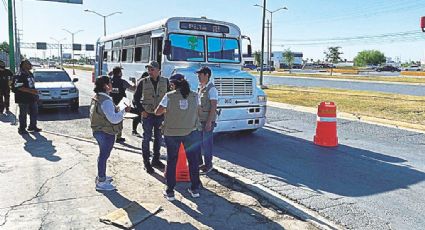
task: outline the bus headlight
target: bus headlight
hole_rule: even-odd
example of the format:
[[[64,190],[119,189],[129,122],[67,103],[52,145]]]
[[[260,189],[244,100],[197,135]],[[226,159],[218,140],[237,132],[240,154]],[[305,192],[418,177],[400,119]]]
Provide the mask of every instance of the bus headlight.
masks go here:
[[[261,102],[259,103],[263,102],[267,102],[267,97],[265,96],[258,96],[258,102]]]

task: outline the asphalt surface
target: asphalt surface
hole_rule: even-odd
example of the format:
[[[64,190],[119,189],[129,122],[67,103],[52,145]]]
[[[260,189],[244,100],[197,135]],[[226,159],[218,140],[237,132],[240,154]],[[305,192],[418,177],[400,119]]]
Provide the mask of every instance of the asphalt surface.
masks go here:
[[[294,77],[289,76],[279,77],[264,75],[264,85],[282,85],[304,87],[318,87],[325,88],[346,89],[350,90],[373,91],[382,92],[384,93],[401,94],[419,96],[425,96],[425,85],[412,85],[402,84],[380,83],[365,82],[345,81],[339,81],[323,79],[317,79]]]
[[[345,120],[339,120],[338,127],[340,145],[335,148],[322,148],[311,143],[315,132],[316,117],[311,114],[269,107],[267,112],[268,122],[267,127],[247,136],[233,133],[219,134],[215,137],[215,164],[230,171],[241,175],[317,212],[321,215],[348,228],[361,229],[422,229],[425,224],[425,151],[425,135],[407,131]],[[40,117],[40,126],[45,129],[76,136],[91,138],[91,132],[88,119],[88,106],[93,93],[90,72],[78,71],[81,109],[79,113],[72,113],[66,109],[41,111]],[[139,151],[141,139],[129,135],[131,123],[126,120],[124,135],[127,139],[125,147]]]

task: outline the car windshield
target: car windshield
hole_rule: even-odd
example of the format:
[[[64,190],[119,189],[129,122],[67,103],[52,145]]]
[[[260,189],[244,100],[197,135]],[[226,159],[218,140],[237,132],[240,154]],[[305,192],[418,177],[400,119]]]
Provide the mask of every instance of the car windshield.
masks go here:
[[[66,72],[60,71],[54,72],[56,71],[38,71],[34,73],[34,77],[36,82],[70,82],[71,80],[69,76]]]
[[[237,39],[229,38],[208,37],[207,41],[208,41],[208,62],[230,63],[240,63],[240,54],[239,43]]]
[[[169,39],[171,42],[171,54],[167,56],[169,60],[174,61],[182,61],[201,62],[205,61],[205,55],[204,38],[205,37],[201,36],[182,34],[170,34]]]

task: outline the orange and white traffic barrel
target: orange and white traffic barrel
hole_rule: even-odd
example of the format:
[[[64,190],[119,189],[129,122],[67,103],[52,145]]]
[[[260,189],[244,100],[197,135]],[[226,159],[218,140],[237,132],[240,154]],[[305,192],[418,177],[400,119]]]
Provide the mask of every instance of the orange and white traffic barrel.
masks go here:
[[[338,145],[337,128],[337,121],[336,106],[334,102],[321,102],[318,106],[317,121],[316,134],[314,137],[314,144],[327,147],[334,147]]]

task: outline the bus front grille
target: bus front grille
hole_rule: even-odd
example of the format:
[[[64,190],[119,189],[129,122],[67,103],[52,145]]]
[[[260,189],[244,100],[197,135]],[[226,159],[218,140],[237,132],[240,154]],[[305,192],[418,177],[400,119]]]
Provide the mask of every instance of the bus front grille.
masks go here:
[[[253,80],[249,78],[214,78],[214,83],[218,91],[219,96],[252,96],[253,92]]]

